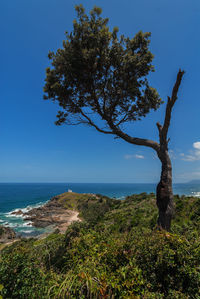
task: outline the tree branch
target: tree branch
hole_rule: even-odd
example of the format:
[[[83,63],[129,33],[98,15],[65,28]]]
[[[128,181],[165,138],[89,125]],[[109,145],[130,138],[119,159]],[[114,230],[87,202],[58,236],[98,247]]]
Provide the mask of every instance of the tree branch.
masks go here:
[[[129,143],[136,145],[139,145],[149,147],[153,149],[158,152],[160,148],[159,144],[156,142],[155,141],[141,138],[132,137],[127,134],[123,132],[117,127],[113,124],[112,120],[109,120],[108,122],[109,126],[114,134],[118,136],[123,139]]]
[[[122,123],[126,121],[127,117],[127,114],[125,114],[123,118],[120,120],[119,120],[117,124],[114,125],[118,126]]]
[[[173,88],[171,98],[169,96],[168,99],[166,109],[164,124],[162,129],[162,133],[160,137],[163,141],[167,139],[167,135],[170,124],[171,118],[171,112],[174,105],[177,99],[177,96],[180,84],[181,84],[182,78],[185,72],[180,70],[179,71],[177,75],[176,81]]]
[[[85,113],[80,109],[80,114],[87,120],[87,124],[88,124],[92,126],[98,131],[105,134],[115,134],[111,131],[106,131],[98,127]]]
[[[163,139],[162,138],[162,129],[163,129],[162,125],[158,122],[156,123],[159,133],[159,140]]]

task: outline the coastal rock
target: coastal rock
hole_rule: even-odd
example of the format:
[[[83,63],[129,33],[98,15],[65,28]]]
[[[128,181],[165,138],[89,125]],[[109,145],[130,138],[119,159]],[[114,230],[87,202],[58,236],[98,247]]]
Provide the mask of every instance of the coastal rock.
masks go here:
[[[31,221],[33,226],[39,228],[44,228],[50,226],[59,229],[60,232],[65,232],[66,228],[74,221],[81,221],[78,217],[78,212],[71,209],[66,208],[62,201],[60,200],[60,196],[55,196],[48,202],[43,206],[36,208],[34,208],[26,212],[27,213],[22,213],[23,216],[25,221]]]
[[[15,239],[16,238],[16,234],[11,228],[3,226],[0,226],[0,243],[6,243],[11,241]]]
[[[23,211],[21,210],[16,210],[18,211],[14,211],[10,214],[13,215],[23,215]]]

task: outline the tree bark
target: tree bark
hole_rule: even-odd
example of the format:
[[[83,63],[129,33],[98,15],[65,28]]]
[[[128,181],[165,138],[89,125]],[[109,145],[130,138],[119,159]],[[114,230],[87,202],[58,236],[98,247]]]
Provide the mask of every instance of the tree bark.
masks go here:
[[[174,212],[173,190],[172,189],[172,169],[171,160],[168,151],[167,145],[163,145],[165,146],[161,146],[159,153],[158,151],[158,156],[161,162],[162,166],[160,181],[157,186],[156,195],[157,206],[159,211],[158,222],[158,227],[165,230],[170,231],[171,222]]]
[[[171,222],[174,212],[173,192],[172,187],[172,168],[171,161],[168,150],[168,144],[169,140],[167,136],[171,120],[171,116],[172,110],[174,105],[177,100],[177,96],[178,92],[184,73],[184,71],[179,70],[172,92],[171,97],[168,97],[165,114],[164,124],[157,123],[159,134],[159,143],[155,141],[147,139],[141,138],[133,137],[121,130],[120,126],[120,122],[116,124],[109,113],[107,116],[105,111],[101,111],[100,107],[97,106],[97,109],[100,116],[106,121],[110,131],[106,131],[100,128],[81,110],[80,111],[81,115],[86,119],[86,123],[96,128],[97,131],[107,134],[113,134],[131,144],[149,147],[155,150],[161,162],[162,167],[160,181],[157,186],[156,193],[156,199],[157,205],[159,212],[158,223],[158,227],[165,230],[170,231]],[[96,99],[97,105],[99,101]]]
[[[160,144],[157,153],[162,165],[160,181],[157,186],[156,195],[157,206],[159,211],[158,223],[158,227],[165,230],[170,231],[172,216],[173,218],[174,210],[173,194],[172,185],[172,168],[171,161],[168,150],[168,145],[169,139],[167,140],[168,129],[169,129],[171,118],[171,113],[174,105],[177,99],[177,95],[184,73],[184,71],[179,70],[176,81],[173,88],[171,97],[168,97],[168,99],[166,107],[165,118],[163,126],[159,123],[157,123],[157,128],[158,126]]]

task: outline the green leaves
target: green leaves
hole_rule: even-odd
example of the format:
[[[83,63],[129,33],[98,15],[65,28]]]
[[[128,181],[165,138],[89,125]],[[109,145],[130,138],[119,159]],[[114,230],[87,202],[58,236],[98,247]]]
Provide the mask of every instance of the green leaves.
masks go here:
[[[0,299],[3,299],[3,297],[1,296],[3,288],[4,288],[2,284],[0,284]]]
[[[88,120],[81,112],[87,110],[87,116],[97,113],[108,127],[111,122],[116,126],[128,121],[134,121],[146,115],[152,109],[156,110],[159,107],[161,100],[156,90],[149,86],[147,79],[148,74],[154,70],[152,63],[153,55],[148,49],[150,41],[150,33],[139,32],[131,39],[122,35],[118,36],[118,28],[114,27],[112,31],[109,30],[108,23],[108,19],[101,17],[102,9],[96,6],[91,10],[89,15],[86,14],[83,5],[75,6],[77,13],[77,18],[73,23],[73,31],[66,34],[66,41],[63,42],[63,48],[58,49],[56,53],[50,52],[48,56],[51,61],[52,67],[47,69],[46,78],[46,83],[44,89],[46,99],[57,101],[67,114],[65,119],[57,117],[60,125],[68,119],[68,122],[86,123],[91,126],[93,122]]]
[[[200,223],[199,219],[190,217],[199,212],[200,201],[196,198],[176,197],[177,211],[173,226],[173,233],[162,232],[155,229],[157,211],[154,194],[143,194],[129,196],[123,201],[109,199],[104,197],[92,198],[80,194],[76,199],[72,193],[66,202],[62,194],[59,199],[69,208],[78,208],[87,221],[77,222],[68,228],[65,235],[54,233],[43,239],[38,240],[30,239],[16,242],[2,250],[0,257],[0,281],[4,288],[0,287],[3,298],[79,298],[128,298],[164,298],[168,299],[181,298],[200,298]],[[98,208],[104,212],[99,219],[94,212]],[[184,229],[182,222],[185,222]]]

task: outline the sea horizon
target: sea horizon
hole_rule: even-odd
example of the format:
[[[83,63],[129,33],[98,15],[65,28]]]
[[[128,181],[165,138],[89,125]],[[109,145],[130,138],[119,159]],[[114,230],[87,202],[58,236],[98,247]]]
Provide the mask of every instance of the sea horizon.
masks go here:
[[[51,181],[45,182],[41,182],[37,181],[31,182],[20,182],[14,181],[0,182],[0,184],[156,184],[160,181],[159,180],[155,182],[75,182],[61,181],[57,182],[55,181],[49,182]],[[196,182],[200,183],[200,180],[190,180],[192,181],[182,182],[175,182],[172,184],[187,184],[193,182],[193,181]]]
[[[157,183],[67,183],[38,183],[34,182],[30,183],[26,182],[24,183],[21,182],[15,183],[6,182],[8,183],[0,183],[0,224],[6,226],[13,228],[18,233],[25,236],[29,236],[46,232],[42,229],[37,229],[32,226],[30,222],[25,222],[22,216],[11,215],[13,211],[21,210],[25,212],[35,207],[38,207],[43,205],[53,197],[57,195],[71,190],[77,193],[92,193],[104,195],[106,196],[123,200],[127,196],[133,194],[137,194],[145,192],[148,193],[155,193]],[[173,183],[173,190],[174,194],[200,197],[200,183],[186,183]]]

